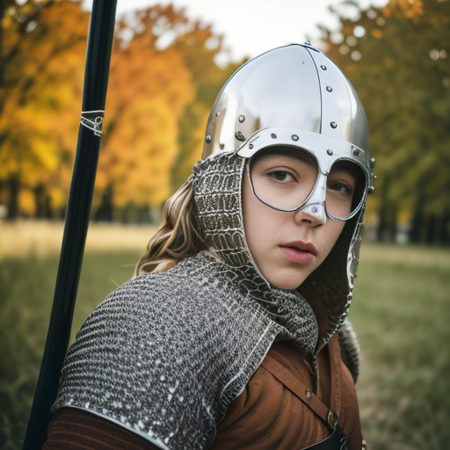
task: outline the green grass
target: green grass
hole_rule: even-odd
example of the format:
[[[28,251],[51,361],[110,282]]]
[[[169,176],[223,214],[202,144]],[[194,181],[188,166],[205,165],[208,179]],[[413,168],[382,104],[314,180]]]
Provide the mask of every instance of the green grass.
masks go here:
[[[358,334],[363,353],[362,374],[358,388],[360,392],[364,433],[372,450],[433,449],[447,448],[450,441],[450,429],[447,424],[450,411],[450,358],[449,348],[450,334],[448,305],[450,282],[450,250],[386,246],[369,247],[364,251],[355,290],[355,299],[350,316]],[[364,261],[365,252],[369,258]],[[395,255],[391,260],[390,253]]]
[[[0,450],[17,450],[21,448],[39,372],[46,336],[51,308],[58,264],[58,257],[52,257],[41,259],[30,257],[26,259],[6,258],[0,262],[0,284],[1,288],[0,309]],[[85,254],[78,294],[78,299],[74,314],[72,337],[90,311],[110,292],[131,277],[134,265],[140,255],[136,251],[104,254]]]
[[[450,251],[446,250],[369,244],[365,243],[350,316],[358,334],[362,350],[361,376],[357,386],[360,398],[363,432],[372,450],[400,450],[413,449],[434,450],[447,448],[450,441],[450,428],[447,424],[447,417],[450,412],[450,333],[448,304],[450,287]],[[57,257],[44,258],[4,259],[0,264],[0,449],[17,450],[21,448],[44,345],[57,268]],[[135,263],[140,255],[136,252],[119,252],[115,253],[89,253],[85,256],[74,320],[73,331],[77,330],[88,313],[114,288],[130,278]]]

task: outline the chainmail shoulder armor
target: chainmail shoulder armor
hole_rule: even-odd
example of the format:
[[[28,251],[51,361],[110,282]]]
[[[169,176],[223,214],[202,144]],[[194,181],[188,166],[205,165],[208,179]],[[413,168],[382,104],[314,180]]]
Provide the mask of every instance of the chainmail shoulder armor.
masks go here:
[[[309,352],[313,353],[318,337],[317,323],[313,312],[306,300],[296,292],[268,289],[263,299],[248,290],[238,269],[226,265],[205,252],[181,261],[172,270],[137,277],[110,294],[85,321],[68,353],[54,410],[67,406],[83,409],[114,422],[144,437],[162,449],[208,449],[215,437],[217,424],[221,421],[230,403],[242,392],[277,337],[293,339]],[[271,312],[266,309],[267,302],[271,303]]]

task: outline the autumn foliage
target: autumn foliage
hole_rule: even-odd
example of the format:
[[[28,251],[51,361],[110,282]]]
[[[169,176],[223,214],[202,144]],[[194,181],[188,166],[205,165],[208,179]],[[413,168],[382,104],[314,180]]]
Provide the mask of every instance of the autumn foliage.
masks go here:
[[[375,194],[369,201],[367,219],[378,223],[378,239],[395,240],[399,225],[409,225],[409,236],[412,241],[450,243],[450,0],[389,0],[384,7],[362,7],[355,0],[333,3],[339,26],[333,30],[322,27],[322,47],[352,81],[366,109],[371,133],[371,154],[377,158],[375,172],[378,177]],[[159,5],[119,18],[114,42],[104,128],[93,208],[93,217],[102,220],[148,220],[150,206],[158,209],[165,198],[183,183],[201,152],[207,115],[222,85],[240,64],[219,67],[215,62],[216,56],[224,51],[221,36],[215,35],[210,26],[189,19],[183,10]],[[89,13],[83,10],[79,1],[58,0],[4,0],[0,4],[1,29],[0,44],[0,205],[7,205],[9,216],[62,217],[67,200],[79,122]]]
[[[44,7],[44,3],[34,5],[29,2],[19,8],[12,4],[6,9],[2,22],[2,45],[0,99],[0,202],[8,205],[10,216],[39,214],[46,203],[52,200],[54,206],[61,206],[64,200],[66,187],[69,183],[75,138],[78,127],[78,117],[77,108],[80,101],[83,71],[83,65],[89,17],[75,2],[53,3],[51,7]]]
[[[409,225],[409,241],[450,244],[450,0],[391,0],[383,7],[372,7],[362,8],[354,1],[346,2],[347,7],[352,7],[351,19],[338,7],[333,7],[340,22],[338,31],[322,28],[327,53],[342,69],[353,83],[365,107],[369,121],[372,156],[376,156],[375,172],[377,176],[375,195],[369,201],[369,215],[378,220],[378,239],[394,241],[399,225]]]
[[[121,211],[131,207],[147,211],[150,206],[159,206],[188,175],[194,161],[200,157],[203,133],[208,111],[219,89],[236,67],[219,68],[213,58],[223,50],[220,36],[214,35],[211,27],[188,19],[183,10],[158,5],[117,19],[102,141],[94,201],[94,216],[105,221],[121,217]],[[83,10],[80,1],[29,1],[18,4],[10,0],[2,11],[0,97],[0,204],[7,205],[10,219],[18,216],[55,217],[64,213],[70,181],[79,124],[85,55],[90,13]]]

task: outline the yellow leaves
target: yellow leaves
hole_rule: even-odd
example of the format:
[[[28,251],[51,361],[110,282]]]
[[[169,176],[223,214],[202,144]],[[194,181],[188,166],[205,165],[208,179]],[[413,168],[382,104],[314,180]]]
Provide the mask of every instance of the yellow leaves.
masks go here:
[[[403,15],[417,23],[424,14],[424,6],[422,0],[392,0],[382,9],[384,17],[389,18],[395,11],[399,10]]]
[[[146,23],[147,28],[133,38],[126,47],[115,45],[112,59],[105,122],[105,137],[100,156],[97,184],[101,189],[111,184],[114,186],[114,200],[119,207],[131,201],[137,204],[159,204],[170,195],[170,184],[172,168],[178,151],[178,125],[187,104],[193,100],[195,94],[191,81],[191,75],[184,62],[183,55],[175,48],[168,48],[161,52],[147,44],[152,41],[152,27]],[[145,23],[152,14],[144,14]],[[120,29],[124,29],[125,24],[119,25]]]
[[[33,216],[35,213],[35,205],[34,196],[32,190],[28,189],[22,189],[19,195],[19,202],[20,210],[24,213],[29,216]]]
[[[217,67],[213,59],[221,47],[221,36],[215,36],[210,27],[191,22],[182,10],[160,5],[135,13],[130,22],[118,21],[112,57],[102,141],[96,185],[96,202],[107,187],[112,189],[115,206],[123,207],[131,202],[140,205],[158,205],[171,195],[174,173],[184,179],[200,155],[207,114],[214,98],[230,73]],[[24,193],[20,201],[23,213],[32,214],[32,199],[35,187],[44,185],[54,207],[65,205],[70,181],[80,117],[82,88],[89,16],[77,2],[62,0],[41,11],[34,26],[25,33],[11,16],[4,17],[2,25],[5,53],[12,55],[5,68],[4,84],[0,86],[0,181],[18,178]],[[7,201],[7,190],[0,190],[0,202]]]
[[[379,39],[381,39],[383,37],[383,33],[380,29],[374,28],[373,30],[372,28],[371,34],[374,38]]]
[[[87,30],[90,16],[77,3],[64,1],[41,11],[36,18],[36,26],[30,31],[21,31],[20,26],[10,16],[3,21],[2,25],[5,42],[3,83],[0,87],[0,101],[2,106],[0,117],[0,179],[7,180],[12,177],[19,178],[21,186],[30,189],[38,183],[45,183],[50,190],[55,179],[60,179],[58,174],[63,164],[71,163],[72,158],[67,159],[68,148],[73,153],[79,120],[80,97]],[[36,7],[36,3],[28,2],[20,13],[24,15],[31,13],[26,8]],[[27,200],[21,203],[23,211],[30,212],[29,202],[29,193]]]
[[[391,0],[391,2],[382,9],[383,16],[386,18],[389,18],[392,14],[392,7],[396,0]]]
[[[110,90],[114,86],[109,95],[106,109],[107,117],[105,122],[107,133],[100,157],[98,180],[101,185],[114,184],[117,204],[122,205],[131,200],[139,204],[159,204],[169,195],[170,175],[177,150],[178,121],[187,102],[192,98],[193,92],[189,85],[189,74],[178,57],[171,59],[171,52],[166,56],[156,53],[142,64],[137,72],[132,64],[117,64],[111,72]],[[108,127],[113,122],[115,126]]]
[[[397,0],[399,5],[405,16],[411,19],[416,20],[420,19],[421,15],[422,17],[424,13],[423,4],[421,0]]]

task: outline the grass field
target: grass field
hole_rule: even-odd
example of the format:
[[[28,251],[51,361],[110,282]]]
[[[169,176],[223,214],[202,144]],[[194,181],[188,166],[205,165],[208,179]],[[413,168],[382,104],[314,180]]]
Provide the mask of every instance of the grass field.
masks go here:
[[[450,285],[450,250],[384,245],[365,243],[350,317],[357,331],[362,349],[361,375],[357,386],[360,399],[363,430],[372,450],[404,450],[408,449],[439,450],[447,448],[450,441],[450,429],[447,418],[450,413],[450,333],[448,308]],[[0,310],[0,448],[6,450],[20,450],[30,408],[44,345],[57,268],[56,249],[41,241],[61,238],[55,228],[44,238],[46,232],[37,233],[42,250],[32,243],[15,254],[13,237],[16,230],[6,230],[0,226],[1,239],[0,244],[0,280],[1,291]],[[79,289],[73,329],[77,330],[87,314],[111,291],[130,277],[135,263],[144,248],[148,230],[106,229],[101,231],[92,229],[90,233],[99,231],[99,237],[88,242]],[[124,249],[127,233],[134,236],[128,242],[129,251]],[[5,251],[5,240],[11,250]],[[27,253],[34,248],[34,256]],[[99,245],[103,238],[106,245]]]

